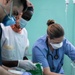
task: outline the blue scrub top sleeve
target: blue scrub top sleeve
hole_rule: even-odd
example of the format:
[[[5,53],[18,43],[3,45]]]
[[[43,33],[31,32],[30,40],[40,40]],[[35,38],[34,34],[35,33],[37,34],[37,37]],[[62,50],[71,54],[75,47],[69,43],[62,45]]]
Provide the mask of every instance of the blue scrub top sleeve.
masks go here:
[[[43,49],[42,51],[37,47],[34,47],[32,50],[32,61],[35,63],[39,63],[37,62],[42,63],[43,68],[48,67],[49,67],[48,62],[45,56],[44,55],[43,51],[42,53]]]
[[[72,58],[70,59],[74,61],[75,59],[75,48],[67,39],[64,43],[64,49],[66,56],[67,54],[69,58]]]

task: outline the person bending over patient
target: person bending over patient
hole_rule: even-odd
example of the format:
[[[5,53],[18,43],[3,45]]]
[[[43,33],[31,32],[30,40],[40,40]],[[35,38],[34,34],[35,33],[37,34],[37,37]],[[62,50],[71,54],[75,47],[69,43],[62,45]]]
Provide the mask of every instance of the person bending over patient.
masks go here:
[[[47,25],[48,26],[47,30],[47,34],[39,38],[35,43],[32,49],[32,58],[34,63],[40,62],[41,64],[42,62],[43,70],[44,74],[47,75],[57,75],[64,74],[63,65],[64,64],[63,61],[65,53],[73,62],[75,59],[75,47],[68,41],[69,40],[65,38],[64,35],[64,30],[61,25],[57,23],[53,20],[48,20]]]

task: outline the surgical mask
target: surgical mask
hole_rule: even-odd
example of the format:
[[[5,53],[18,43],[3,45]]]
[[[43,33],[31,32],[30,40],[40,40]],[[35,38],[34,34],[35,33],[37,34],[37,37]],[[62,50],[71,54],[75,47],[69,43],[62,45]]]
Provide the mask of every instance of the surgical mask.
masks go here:
[[[50,43],[50,45],[54,48],[52,49],[57,49],[62,47],[63,43],[62,41],[61,43],[57,44]]]
[[[14,16],[12,16],[12,12],[13,2],[12,0],[10,8],[10,13],[8,14],[6,10],[2,5],[1,3],[0,6],[1,6],[3,10],[6,15],[3,19],[2,23],[6,26],[8,26],[16,24],[16,21]]]
[[[22,18],[21,18],[19,23],[21,28],[23,28],[27,25],[28,21],[27,21]]]

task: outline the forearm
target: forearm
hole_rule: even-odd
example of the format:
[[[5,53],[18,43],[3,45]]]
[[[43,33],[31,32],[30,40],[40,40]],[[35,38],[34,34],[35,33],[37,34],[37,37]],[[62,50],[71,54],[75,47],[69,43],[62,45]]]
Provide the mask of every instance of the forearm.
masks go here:
[[[19,75],[17,74],[13,74],[9,72],[3,68],[2,67],[1,65],[0,68],[0,75]]]
[[[48,73],[42,73],[45,75],[61,75],[63,74],[53,73],[55,72],[50,72]]]
[[[43,69],[43,74],[46,75],[61,75],[63,74],[54,73],[56,72],[51,72],[49,67]]]
[[[1,67],[8,71],[10,68],[3,65]]]
[[[52,73],[44,74],[42,75],[63,75],[61,74],[55,73],[51,72]]]
[[[18,61],[2,61],[2,63],[4,66],[11,67],[16,67],[18,65]]]

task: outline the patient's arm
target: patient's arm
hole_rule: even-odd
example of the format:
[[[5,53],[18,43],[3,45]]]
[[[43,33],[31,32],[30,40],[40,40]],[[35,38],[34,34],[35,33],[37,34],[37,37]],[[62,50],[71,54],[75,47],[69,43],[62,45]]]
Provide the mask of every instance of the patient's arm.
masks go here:
[[[63,75],[61,74],[56,73],[52,72],[51,72],[49,67],[43,69],[43,74],[46,75]]]
[[[18,74],[13,74],[4,69],[1,65],[0,68],[0,75],[20,75]]]

